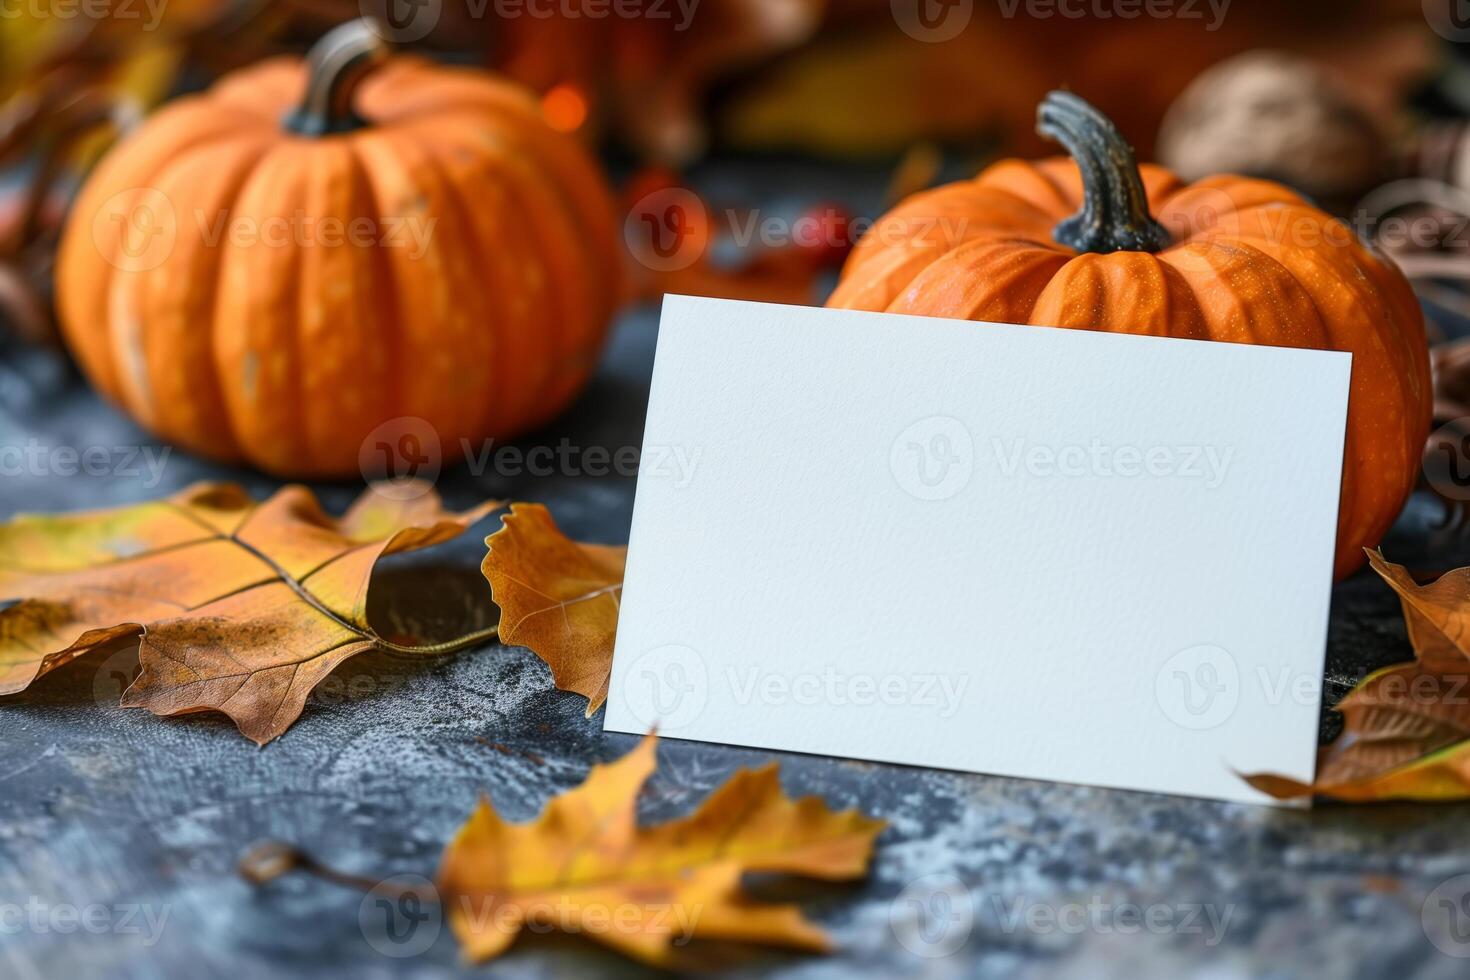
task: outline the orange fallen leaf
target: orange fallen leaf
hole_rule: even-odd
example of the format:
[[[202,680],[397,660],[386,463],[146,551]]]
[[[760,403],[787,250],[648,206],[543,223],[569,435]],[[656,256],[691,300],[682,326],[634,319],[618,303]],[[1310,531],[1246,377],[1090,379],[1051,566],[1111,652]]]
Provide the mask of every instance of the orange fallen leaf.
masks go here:
[[[1370,565],[1399,595],[1417,661],[1384,668],[1368,676],[1335,707],[1345,716],[1342,735],[1321,750],[1314,782],[1310,784],[1271,774],[1255,774],[1244,777],[1254,787],[1279,799],[1321,795],[1353,802],[1391,799],[1446,800],[1470,798],[1470,655],[1465,646],[1470,636],[1470,568],[1455,569],[1427,585],[1419,585],[1404,567],[1387,561],[1377,550],[1368,550]]]
[[[590,717],[607,699],[607,695],[627,548],[578,543],[563,535],[543,505],[513,504],[500,530],[485,539],[489,550],[481,567],[501,611],[499,635],[502,644],[527,647],[551,667],[556,687],[580,694],[588,699],[586,714]]]
[[[830,948],[829,938],[793,905],[759,904],[740,890],[744,872],[779,872],[826,880],[852,880],[865,876],[875,838],[886,824],[853,811],[834,812],[815,796],[792,801],[781,792],[775,763],[757,770],[741,769],[690,816],[648,829],[636,826],[636,802],[640,789],[656,767],[656,738],[650,735],[632,752],[615,762],[594,767],[584,784],[551,800],[536,822],[507,824],[484,799],[445,850],[437,882],[448,920],[468,959],[482,963],[503,953],[523,928],[577,932],[643,963],[666,968],[676,965],[680,948],[692,938],[772,945],[819,952]]]
[[[0,527],[0,596],[21,600],[0,612],[0,695],[22,691],[38,676],[88,652],[140,640],[140,675],[124,695],[124,706],[144,707],[161,716],[215,709],[233,718],[242,733],[262,744],[280,735],[299,715],[312,688],[345,659],[374,647],[419,653],[443,651],[493,636],[491,631],[443,644],[407,648],[380,637],[367,622],[366,603],[373,566],[382,555],[416,550],[448,540],[499,504],[491,501],[461,513],[447,512],[432,490],[403,501],[367,490],[340,519],[329,518],[306,488],[288,486],[258,505],[238,486],[203,483],[163,500],[97,512],[22,516]]]

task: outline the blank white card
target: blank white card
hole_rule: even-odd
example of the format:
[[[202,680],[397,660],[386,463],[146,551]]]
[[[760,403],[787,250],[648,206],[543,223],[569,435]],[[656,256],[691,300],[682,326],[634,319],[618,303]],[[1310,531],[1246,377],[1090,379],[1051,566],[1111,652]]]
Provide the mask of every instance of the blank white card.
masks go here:
[[[1236,774],[1266,770],[1310,781],[1314,765],[1351,356],[1346,354],[669,296],[663,306],[605,725],[607,729],[870,760],[1264,803]]]

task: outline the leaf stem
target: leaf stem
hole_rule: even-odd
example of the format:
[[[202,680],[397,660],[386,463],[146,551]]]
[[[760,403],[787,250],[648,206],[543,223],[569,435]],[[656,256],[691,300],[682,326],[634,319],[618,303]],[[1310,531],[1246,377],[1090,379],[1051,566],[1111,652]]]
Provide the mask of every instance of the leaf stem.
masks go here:
[[[452,653],[484,641],[498,637],[498,624],[471,632],[450,640],[437,643],[411,646],[394,643],[378,636],[375,631],[370,630],[366,631],[369,637],[376,645],[385,650],[405,654],[427,656]]]
[[[347,873],[324,864],[296,846],[281,841],[265,841],[253,845],[240,859],[237,866],[239,874],[254,885],[263,885],[292,871],[301,871],[323,880],[348,888],[369,892],[391,892],[400,897],[414,896],[431,901],[439,901],[435,892],[426,894],[420,889],[410,885],[401,885],[390,879],[379,879]]]

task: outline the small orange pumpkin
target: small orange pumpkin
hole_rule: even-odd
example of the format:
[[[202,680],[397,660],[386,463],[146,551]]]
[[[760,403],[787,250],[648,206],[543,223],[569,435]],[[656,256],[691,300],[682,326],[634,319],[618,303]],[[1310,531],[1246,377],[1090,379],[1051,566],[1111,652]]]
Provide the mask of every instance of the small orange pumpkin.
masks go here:
[[[1415,482],[1431,414],[1429,364],[1422,312],[1406,279],[1392,263],[1375,255],[1344,225],[1278,183],[1217,175],[1187,186],[1160,166],[1137,166],[1131,149],[1108,119],[1075,95],[1053,91],[1039,107],[1038,132],[1063,144],[1073,159],[997,162],[975,178],[915,194],[880,219],[856,246],[827,305],[831,307],[1351,352],[1353,356],[1335,568],[1340,578],[1359,566],[1396,517]]]
[[[619,247],[613,201],[597,166],[574,140],[547,127],[531,94],[485,73],[390,55],[372,24],[355,20],[324,36],[307,60],[276,59],[227,76],[204,94],[175,101],[105,157],[77,200],[63,238],[56,276],[59,310],[69,345],[96,386],[162,437],[214,458],[248,461],[279,474],[322,476],[356,473],[362,440],[381,423],[404,415],[424,419],[445,444],[518,434],[555,414],[579,391],[593,367],[621,289]]]

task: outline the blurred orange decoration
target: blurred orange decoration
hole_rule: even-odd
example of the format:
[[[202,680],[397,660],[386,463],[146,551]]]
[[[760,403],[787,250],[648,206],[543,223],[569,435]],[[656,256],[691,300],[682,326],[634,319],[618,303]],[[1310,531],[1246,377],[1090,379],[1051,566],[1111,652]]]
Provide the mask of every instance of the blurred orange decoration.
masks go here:
[[[541,103],[543,113],[548,124],[559,131],[570,133],[576,132],[586,120],[588,115],[588,107],[585,93],[575,85],[570,83],[561,83],[552,87],[543,97]]]

